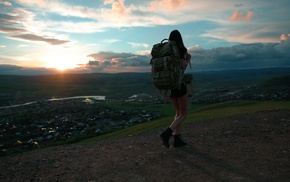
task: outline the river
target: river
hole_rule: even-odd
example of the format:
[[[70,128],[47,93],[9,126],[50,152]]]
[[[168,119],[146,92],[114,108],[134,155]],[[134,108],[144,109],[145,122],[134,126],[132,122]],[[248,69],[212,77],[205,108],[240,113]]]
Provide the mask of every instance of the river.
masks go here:
[[[62,100],[79,99],[91,99],[95,100],[102,101],[106,100],[106,96],[74,96],[72,97],[55,98],[52,98],[47,100],[43,100],[49,102]],[[0,107],[0,109],[10,108],[14,107],[18,107],[23,106],[30,105],[38,103],[38,101],[31,101],[33,102],[29,102],[21,104],[6,106],[4,106]]]

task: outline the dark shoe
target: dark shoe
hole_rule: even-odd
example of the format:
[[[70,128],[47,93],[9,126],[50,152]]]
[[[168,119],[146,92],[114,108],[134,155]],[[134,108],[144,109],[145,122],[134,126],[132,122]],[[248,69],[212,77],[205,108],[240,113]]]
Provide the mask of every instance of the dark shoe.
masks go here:
[[[181,135],[180,134],[178,135],[174,135],[174,147],[179,147],[187,145],[187,143],[186,143],[181,139]]]
[[[168,127],[165,131],[160,134],[160,136],[162,140],[165,147],[169,148],[169,140],[172,135],[172,131],[173,133],[172,129],[169,128]]]

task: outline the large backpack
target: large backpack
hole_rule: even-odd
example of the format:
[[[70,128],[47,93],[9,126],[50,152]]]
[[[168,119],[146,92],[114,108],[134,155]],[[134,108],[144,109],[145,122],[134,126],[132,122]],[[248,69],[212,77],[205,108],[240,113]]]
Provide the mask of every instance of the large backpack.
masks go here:
[[[161,91],[165,91],[178,88],[182,84],[183,72],[181,68],[181,59],[179,52],[179,48],[176,42],[174,41],[168,41],[168,39],[163,39],[161,42],[154,45],[151,51],[152,58],[150,64],[151,62],[152,67],[151,71],[152,77],[152,81],[154,86]]]

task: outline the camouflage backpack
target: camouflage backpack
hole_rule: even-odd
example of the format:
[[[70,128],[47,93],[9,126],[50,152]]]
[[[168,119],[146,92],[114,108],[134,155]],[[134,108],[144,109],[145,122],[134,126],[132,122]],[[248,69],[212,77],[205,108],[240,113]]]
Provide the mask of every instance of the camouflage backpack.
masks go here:
[[[181,68],[181,60],[179,52],[179,48],[176,42],[174,41],[168,41],[168,39],[163,39],[161,42],[154,45],[151,51],[152,58],[150,63],[152,66],[151,72],[152,76],[152,81],[154,86],[161,91],[164,91],[178,88],[182,83],[183,73],[182,69]]]

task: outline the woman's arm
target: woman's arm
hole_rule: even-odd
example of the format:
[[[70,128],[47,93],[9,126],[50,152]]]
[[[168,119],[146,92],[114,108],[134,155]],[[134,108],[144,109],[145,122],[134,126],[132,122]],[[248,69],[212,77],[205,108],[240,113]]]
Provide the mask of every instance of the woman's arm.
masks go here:
[[[190,64],[190,68],[191,68],[190,59],[191,59],[191,55],[187,53],[184,55],[184,58],[182,60],[181,66],[184,71],[187,67],[188,66],[188,62]]]
[[[185,56],[185,60],[188,62],[190,62],[191,58],[191,55],[188,53],[186,53]]]

